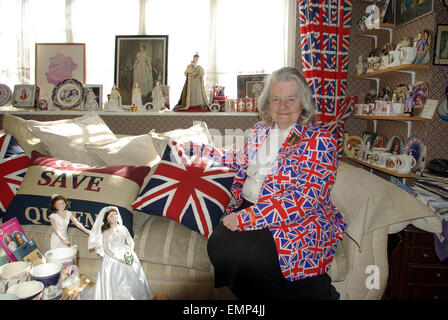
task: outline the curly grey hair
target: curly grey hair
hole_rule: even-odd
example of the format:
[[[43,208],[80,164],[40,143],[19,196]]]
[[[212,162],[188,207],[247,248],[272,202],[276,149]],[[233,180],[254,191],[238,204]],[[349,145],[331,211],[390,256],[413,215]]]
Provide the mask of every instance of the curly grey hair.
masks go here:
[[[295,80],[298,85],[302,110],[301,114],[298,120],[298,123],[304,125],[313,122],[316,112],[313,104],[311,91],[304,77],[297,69],[290,67],[285,67],[275,71],[270,75],[265,77],[263,90],[258,99],[258,106],[259,114],[262,119],[267,125],[273,125],[273,120],[269,110],[269,101],[270,87],[273,82]]]

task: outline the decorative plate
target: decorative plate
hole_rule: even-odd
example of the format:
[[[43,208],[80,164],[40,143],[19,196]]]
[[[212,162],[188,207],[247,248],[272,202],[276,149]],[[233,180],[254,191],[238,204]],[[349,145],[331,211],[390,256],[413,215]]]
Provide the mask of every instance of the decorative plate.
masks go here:
[[[72,110],[81,107],[86,95],[86,91],[82,83],[75,79],[67,79],[60,82],[53,90],[52,96],[52,100],[55,106],[60,109],[65,110]]]
[[[402,154],[408,155],[412,155],[415,159],[416,163],[411,169],[412,172],[415,172],[420,165],[424,157],[424,146],[423,139],[418,135],[412,135],[404,142],[402,150]]]
[[[400,154],[403,144],[403,138],[399,136],[392,136],[388,141],[386,147],[386,151],[395,154]]]
[[[10,101],[12,96],[12,92],[10,88],[5,84],[0,84],[0,106],[4,106],[5,105]]]

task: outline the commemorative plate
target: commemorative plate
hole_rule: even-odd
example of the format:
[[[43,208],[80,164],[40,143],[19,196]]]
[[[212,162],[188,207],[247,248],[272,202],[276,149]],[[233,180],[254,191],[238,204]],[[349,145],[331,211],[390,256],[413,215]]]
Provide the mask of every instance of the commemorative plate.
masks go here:
[[[416,160],[416,164],[411,168],[411,171],[414,172],[418,169],[424,157],[424,146],[423,139],[418,135],[412,135],[404,142],[402,150],[402,154],[408,155],[412,155],[415,159]]]
[[[53,89],[52,98],[53,104],[58,108],[62,110],[69,110],[80,109],[84,100],[86,95],[86,91],[82,83],[75,79],[67,79],[62,81]]]
[[[10,101],[12,96],[12,92],[10,88],[5,84],[0,84],[0,106],[4,106]]]
[[[403,138],[395,135],[395,136],[390,137],[388,140],[386,147],[387,152],[389,152],[395,154],[400,154],[401,149],[403,145]]]

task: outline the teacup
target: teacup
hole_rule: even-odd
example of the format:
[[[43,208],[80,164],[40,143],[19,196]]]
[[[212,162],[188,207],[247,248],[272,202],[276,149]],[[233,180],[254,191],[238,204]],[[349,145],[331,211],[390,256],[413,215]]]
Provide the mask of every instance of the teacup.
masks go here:
[[[407,174],[405,173],[409,173],[414,166],[415,166],[416,162],[415,158],[411,155],[406,155],[402,154],[396,156],[397,160],[397,166],[396,168],[397,172]]]
[[[51,262],[49,263],[41,264],[33,267],[31,271],[31,275],[33,279],[43,283],[44,287],[42,298],[44,300],[57,300],[61,299],[62,295],[62,286],[61,275],[62,265],[59,263]]]
[[[30,273],[31,267],[29,263],[24,261],[15,261],[17,262],[12,262],[5,264],[0,267],[0,293],[6,293],[10,287],[19,283],[24,282],[30,280]]]
[[[398,50],[400,50],[400,58],[401,64],[412,64],[415,59],[416,54],[417,52],[417,48],[413,47],[402,47]]]
[[[7,292],[7,294],[11,294],[17,296],[19,300],[40,300],[42,296],[42,294],[44,287],[43,283],[33,280],[31,281],[22,282],[10,287]]]

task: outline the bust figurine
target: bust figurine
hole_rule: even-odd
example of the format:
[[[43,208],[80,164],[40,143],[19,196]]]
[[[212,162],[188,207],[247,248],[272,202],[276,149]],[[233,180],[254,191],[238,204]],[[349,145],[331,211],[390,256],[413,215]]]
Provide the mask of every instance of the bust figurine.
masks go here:
[[[360,75],[364,73],[364,64],[363,57],[361,54],[358,58],[358,64],[356,66],[357,71],[357,75]]]

